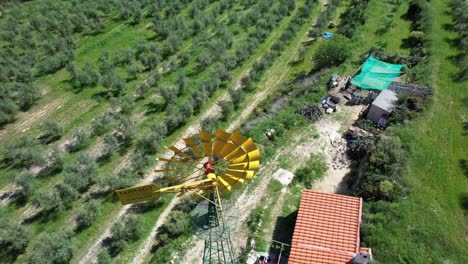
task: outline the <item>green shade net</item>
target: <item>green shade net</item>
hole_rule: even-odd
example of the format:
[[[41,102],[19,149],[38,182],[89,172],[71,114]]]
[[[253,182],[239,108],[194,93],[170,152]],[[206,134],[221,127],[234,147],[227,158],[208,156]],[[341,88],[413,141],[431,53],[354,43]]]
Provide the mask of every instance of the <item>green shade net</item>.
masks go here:
[[[363,89],[382,90],[386,89],[393,81],[396,77],[400,76],[400,70],[405,65],[387,63],[379,60],[373,57],[369,57],[363,65],[361,69],[361,73],[355,76],[351,81],[352,84],[358,87]]]

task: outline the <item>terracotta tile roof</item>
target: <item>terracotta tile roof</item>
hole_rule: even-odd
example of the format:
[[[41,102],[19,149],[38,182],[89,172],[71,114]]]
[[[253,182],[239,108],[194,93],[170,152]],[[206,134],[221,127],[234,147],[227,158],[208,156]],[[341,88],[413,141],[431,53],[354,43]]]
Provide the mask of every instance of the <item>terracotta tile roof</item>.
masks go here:
[[[353,256],[360,251],[359,245],[360,243],[359,238],[362,204],[362,199],[348,196],[318,192],[309,190],[303,191],[295,228],[292,241],[292,246],[288,263],[297,264],[308,264],[306,263],[320,264],[324,263],[328,264],[351,263]]]

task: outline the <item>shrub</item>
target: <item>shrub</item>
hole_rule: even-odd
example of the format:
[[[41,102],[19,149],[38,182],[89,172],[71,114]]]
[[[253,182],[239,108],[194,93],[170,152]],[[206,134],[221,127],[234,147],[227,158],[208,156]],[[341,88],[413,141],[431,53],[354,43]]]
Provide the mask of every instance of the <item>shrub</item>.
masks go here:
[[[71,234],[67,232],[63,231],[59,231],[54,233],[46,233],[39,236],[31,245],[31,250],[29,251],[28,262],[32,264],[53,263],[68,263],[72,257],[74,252],[74,244],[71,238]]]
[[[316,69],[319,69],[328,67],[337,66],[345,61],[351,54],[351,50],[349,44],[349,40],[341,35],[336,35],[330,40],[324,40],[318,47],[313,56],[313,59],[315,63]]]
[[[30,166],[42,164],[44,160],[42,156],[42,148],[34,138],[23,136],[18,138],[6,143],[5,150],[5,157],[7,160],[20,167],[30,167]]]
[[[66,167],[64,171],[64,182],[79,191],[83,191],[87,189],[87,188],[94,180],[97,176],[97,166],[95,160],[90,157],[84,153],[80,153],[75,161]]]
[[[56,140],[60,138],[63,132],[63,130],[56,121],[52,121],[46,120],[48,121],[45,121],[40,124],[40,128],[42,133],[40,137],[42,142],[49,143]]]
[[[61,211],[64,209],[64,205],[61,198],[59,193],[57,190],[53,189],[52,191],[48,190],[43,191],[39,193],[34,197],[33,204],[34,205],[41,208],[45,211]]]
[[[97,260],[98,264],[111,264],[112,262],[112,260],[111,255],[110,255],[108,250],[106,249],[102,249],[98,255],[98,256]]]
[[[311,188],[314,181],[322,177],[325,172],[326,172],[327,168],[326,164],[324,162],[320,157],[316,156],[312,156],[307,163],[306,166],[300,168],[295,171],[294,176],[294,181],[303,183],[306,188]]]
[[[78,151],[83,149],[87,146],[87,142],[89,138],[89,135],[82,129],[78,129],[74,131],[73,130],[70,142],[66,145],[67,150],[71,152],[73,152]]]
[[[112,226],[111,231],[111,238],[112,240],[110,248],[115,253],[119,252],[127,246],[127,242],[136,240],[140,237],[141,233],[141,227],[142,217],[137,215],[125,215],[121,221],[117,222]]]
[[[21,253],[25,250],[29,243],[31,235],[29,231],[22,225],[13,221],[11,221],[5,218],[0,218],[0,247],[2,251],[11,251],[16,254]]]
[[[233,102],[227,101],[221,101],[218,103],[221,108],[221,110],[222,118],[221,116],[222,121],[226,121],[229,117],[234,111],[234,107],[232,103]]]
[[[15,184],[20,187],[20,189],[18,193],[19,199],[24,199],[28,198],[32,194],[36,180],[33,175],[33,174],[28,171],[24,171],[15,177]]]
[[[78,225],[79,228],[84,228],[90,226],[96,218],[100,213],[101,209],[101,204],[97,201],[95,199],[84,204],[80,209],[76,217],[76,221]]]

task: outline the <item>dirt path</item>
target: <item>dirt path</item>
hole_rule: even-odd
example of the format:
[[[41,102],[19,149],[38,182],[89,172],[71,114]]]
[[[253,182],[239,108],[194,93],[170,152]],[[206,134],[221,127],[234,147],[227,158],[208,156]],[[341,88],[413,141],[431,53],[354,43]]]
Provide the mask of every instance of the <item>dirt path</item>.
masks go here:
[[[0,139],[1,141],[5,140],[4,135],[11,133],[15,133],[24,132],[28,130],[33,125],[38,123],[45,118],[51,113],[61,108],[69,98],[69,95],[65,95],[55,99],[44,105],[38,107],[34,107],[26,112],[20,112],[17,116],[17,121],[13,123],[7,125],[0,130]]]

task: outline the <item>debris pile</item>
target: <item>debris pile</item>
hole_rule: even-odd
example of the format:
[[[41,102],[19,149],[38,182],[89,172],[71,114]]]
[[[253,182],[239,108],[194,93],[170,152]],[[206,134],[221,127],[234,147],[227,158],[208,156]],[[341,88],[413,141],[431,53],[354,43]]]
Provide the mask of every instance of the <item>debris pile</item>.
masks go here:
[[[388,89],[400,94],[405,93],[409,95],[409,96],[416,97],[420,98],[425,101],[432,95],[432,91],[430,87],[417,85],[418,84],[408,83],[393,82],[388,88]]]
[[[319,120],[323,114],[322,110],[318,106],[314,105],[306,105],[297,111],[297,113],[307,118],[308,119],[313,123]]]

